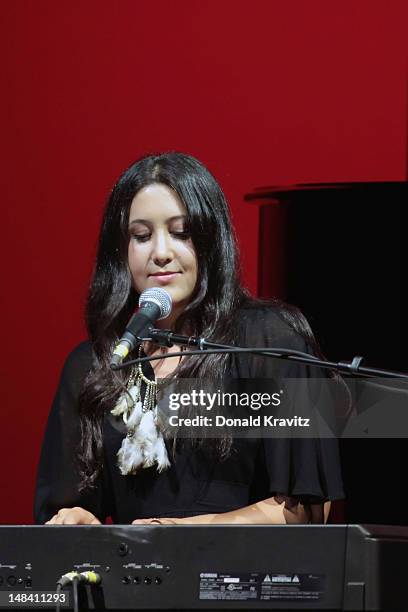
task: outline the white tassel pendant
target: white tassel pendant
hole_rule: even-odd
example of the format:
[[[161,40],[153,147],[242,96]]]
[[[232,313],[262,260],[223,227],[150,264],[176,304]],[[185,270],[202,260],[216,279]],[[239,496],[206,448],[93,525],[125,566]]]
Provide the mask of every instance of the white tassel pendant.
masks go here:
[[[143,453],[140,447],[136,442],[134,438],[126,436],[123,440],[117,455],[118,459],[118,464],[120,472],[123,475],[135,474],[143,465],[144,459]]]
[[[144,411],[140,396],[140,388],[136,385],[129,389],[127,394],[121,396],[111,413],[115,416],[122,416],[126,425],[127,433],[117,454],[119,470],[122,475],[134,475],[141,469],[157,465],[157,471],[161,472],[171,466],[162,434],[157,425],[157,407]]]

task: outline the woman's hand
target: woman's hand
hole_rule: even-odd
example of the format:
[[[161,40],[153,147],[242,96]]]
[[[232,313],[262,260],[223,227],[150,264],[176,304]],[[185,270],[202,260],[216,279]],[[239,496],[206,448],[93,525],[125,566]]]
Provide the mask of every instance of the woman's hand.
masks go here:
[[[164,524],[168,524],[172,525],[179,524],[189,525],[200,524],[209,524],[214,523],[217,516],[222,516],[224,515],[210,514],[203,515],[198,515],[190,517],[179,518],[169,517],[152,518],[144,519],[136,519],[131,523],[137,525]]]
[[[47,525],[97,525],[101,524],[99,520],[90,512],[80,507],[75,507],[73,508],[63,508],[58,511],[50,520],[45,523]]]
[[[181,524],[186,521],[183,520],[185,519],[177,518],[170,518],[163,517],[159,518],[137,519],[132,522],[133,525],[146,525],[167,524]]]
[[[327,520],[331,502],[302,505],[298,498],[294,498],[282,494],[278,494],[273,497],[262,500],[254,504],[231,511],[220,513],[198,515],[190,517],[178,518],[169,518],[165,517],[134,520],[132,524],[150,525],[161,524],[218,525],[223,524],[246,525],[257,524],[267,525],[292,524],[324,524]]]

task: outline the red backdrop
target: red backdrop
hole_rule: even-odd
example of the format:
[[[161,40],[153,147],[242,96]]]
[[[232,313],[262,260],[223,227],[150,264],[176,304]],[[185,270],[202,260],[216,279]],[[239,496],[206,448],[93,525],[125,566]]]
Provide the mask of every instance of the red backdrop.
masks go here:
[[[405,178],[407,119],[407,12],[405,0],[349,0],[335,5],[325,0],[291,2],[220,0],[137,1],[121,0],[117,3],[96,1],[21,0],[2,4],[1,47],[3,92],[0,100],[2,127],[3,295],[1,378],[2,417],[0,489],[2,493],[0,523],[30,522],[36,465],[46,418],[65,355],[85,335],[81,317],[92,264],[103,203],[114,180],[125,166],[144,152],[175,149],[191,153],[206,163],[219,179],[230,202],[242,252],[245,283],[256,290],[257,245],[257,209],[242,202],[244,193],[259,185],[292,182],[370,180],[400,180]]]

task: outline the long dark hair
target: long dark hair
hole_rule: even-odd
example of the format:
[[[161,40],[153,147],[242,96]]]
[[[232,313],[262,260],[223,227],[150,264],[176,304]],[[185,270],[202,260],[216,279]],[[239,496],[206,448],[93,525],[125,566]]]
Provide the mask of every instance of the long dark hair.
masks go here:
[[[217,342],[233,344],[237,339],[237,326],[233,324],[238,310],[246,304],[255,303],[241,285],[236,242],[224,194],[212,174],[196,159],[186,154],[172,152],[144,157],[133,164],[123,173],[114,187],[107,203],[101,228],[96,263],[86,308],[86,323],[93,348],[94,364],[85,382],[79,401],[81,428],[81,440],[78,456],[82,481],[81,488],[93,487],[103,464],[103,445],[102,426],[104,413],[110,410],[121,393],[128,374],[112,372],[109,365],[114,343],[118,340],[137,304],[139,296],[133,287],[127,259],[129,211],[134,197],[143,188],[154,183],[165,184],[176,192],[186,207],[187,225],[196,252],[198,268],[198,282],[191,301],[176,323],[177,332],[187,328],[192,334],[205,336]],[[183,361],[176,371],[177,376],[185,378],[206,378],[222,377],[227,368],[228,355],[209,355],[205,358],[191,356]],[[284,315],[292,326],[307,337],[311,334],[306,321],[283,308]],[[207,440],[221,456],[226,456],[230,447],[230,439]]]

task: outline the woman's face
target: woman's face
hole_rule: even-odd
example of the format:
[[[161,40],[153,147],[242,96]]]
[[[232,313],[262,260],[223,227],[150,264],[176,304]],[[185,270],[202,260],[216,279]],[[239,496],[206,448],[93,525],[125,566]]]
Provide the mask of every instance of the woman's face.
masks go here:
[[[186,230],[186,209],[179,197],[172,189],[163,184],[152,184],[140,190],[133,199],[129,216],[129,233],[128,262],[135,290],[140,294],[147,288],[156,287],[164,288],[171,296],[173,303],[171,319],[179,315],[191,299],[197,282],[197,260],[195,250],[190,237]]]

